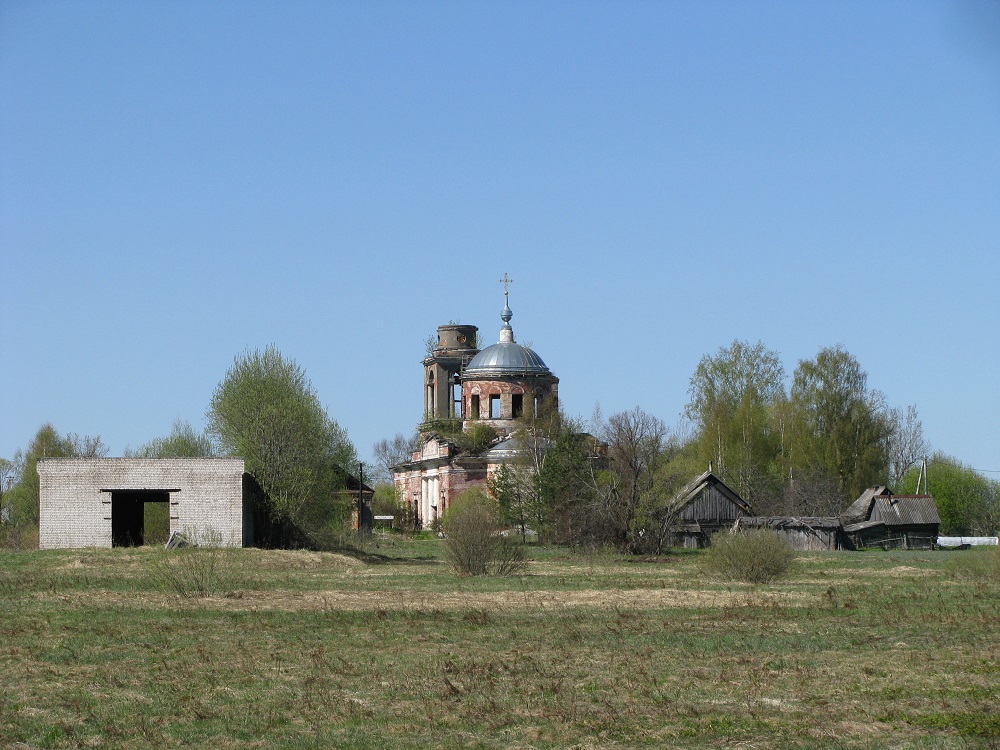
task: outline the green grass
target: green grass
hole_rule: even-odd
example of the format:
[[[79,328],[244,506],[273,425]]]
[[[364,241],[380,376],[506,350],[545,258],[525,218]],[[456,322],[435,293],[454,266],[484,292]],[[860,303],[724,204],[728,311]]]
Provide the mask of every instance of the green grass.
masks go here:
[[[0,553],[0,746],[40,748],[246,747],[619,748],[626,747],[943,748],[1000,747],[1000,585],[989,552],[812,553],[799,555],[789,579],[766,587],[727,585],[703,578],[701,553],[681,553],[655,559],[576,555],[560,549],[533,549],[527,574],[516,578],[458,578],[444,562],[439,540],[384,536],[355,555],[245,550],[196,551],[215,555],[213,594],[180,595],[162,573],[166,552],[153,549]]]

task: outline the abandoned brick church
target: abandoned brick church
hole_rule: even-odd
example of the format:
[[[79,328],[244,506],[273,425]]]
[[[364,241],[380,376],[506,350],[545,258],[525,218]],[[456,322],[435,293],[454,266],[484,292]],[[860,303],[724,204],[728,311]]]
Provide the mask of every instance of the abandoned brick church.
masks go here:
[[[510,322],[513,314],[509,306],[509,279],[505,277],[505,298],[498,342],[481,350],[477,348],[478,327],[469,325],[445,325],[438,328],[437,347],[423,360],[424,382],[424,421],[420,449],[413,454],[412,459],[394,467],[394,481],[398,496],[406,502],[419,527],[431,528],[459,494],[471,488],[485,489],[489,475],[517,452],[512,437],[517,418],[526,413],[537,413],[543,403],[557,405],[559,381],[535,351],[516,342]],[[463,453],[453,440],[434,427],[460,424],[464,433],[482,424],[495,430],[497,439],[489,449],[478,455]]]

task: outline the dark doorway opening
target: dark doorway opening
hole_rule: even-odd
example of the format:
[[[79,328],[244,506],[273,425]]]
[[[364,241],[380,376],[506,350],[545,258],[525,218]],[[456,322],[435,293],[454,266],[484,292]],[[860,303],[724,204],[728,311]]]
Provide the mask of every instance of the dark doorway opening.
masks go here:
[[[169,490],[116,490],[111,493],[112,547],[127,547],[143,545],[146,537],[146,527],[145,520],[147,503],[160,503],[169,509]]]

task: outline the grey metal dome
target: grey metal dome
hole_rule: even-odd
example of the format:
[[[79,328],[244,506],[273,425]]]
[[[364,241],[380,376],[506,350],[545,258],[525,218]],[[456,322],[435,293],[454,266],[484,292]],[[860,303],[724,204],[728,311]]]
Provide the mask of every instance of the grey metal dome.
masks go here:
[[[500,316],[503,323],[500,332],[500,341],[496,344],[487,347],[474,356],[462,373],[463,379],[472,379],[480,377],[543,375],[551,376],[551,372],[539,356],[531,349],[516,343],[510,323],[513,315],[508,303],[506,285],[510,280],[505,276],[505,303]]]
[[[530,375],[551,375],[550,371],[538,354],[529,348],[511,341],[494,344],[480,351],[469,363],[463,371],[463,378],[470,378],[483,376]]]
[[[486,456],[488,461],[498,462],[516,458],[522,453],[515,439],[511,438],[502,441],[487,451]]]

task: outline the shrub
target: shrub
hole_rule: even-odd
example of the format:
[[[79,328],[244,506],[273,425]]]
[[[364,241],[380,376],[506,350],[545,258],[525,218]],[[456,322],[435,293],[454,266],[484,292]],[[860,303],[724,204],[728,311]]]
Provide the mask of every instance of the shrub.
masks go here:
[[[706,554],[705,561],[707,572],[721,579],[751,583],[768,583],[786,575],[794,558],[794,553],[782,537],[773,530],[758,529],[736,534],[720,533],[713,537],[711,546]]]
[[[442,518],[442,528],[446,535],[445,548],[446,557],[459,575],[514,575],[524,568],[524,548],[513,539],[499,534],[498,517],[494,502],[480,490],[471,490],[458,496]]]
[[[222,535],[213,529],[204,530],[200,533],[189,529],[184,533],[195,544],[172,550],[164,550],[151,567],[152,578],[161,586],[185,598],[205,597],[231,592],[242,579],[234,550],[221,548]]]
[[[0,522],[0,549],[20,551],[34,550],[38,549],[39,529],[38,525],[23,525],[9,524]]]
[[[464,428],[462,420],[457,419],[427,420],[421,426],[421,431],[434,433],[441,438],[455,444],[460,452],[467,455],[480,455],[494,443],[498,436],[496,430],[487,424],[475,422],[467,432]]]

